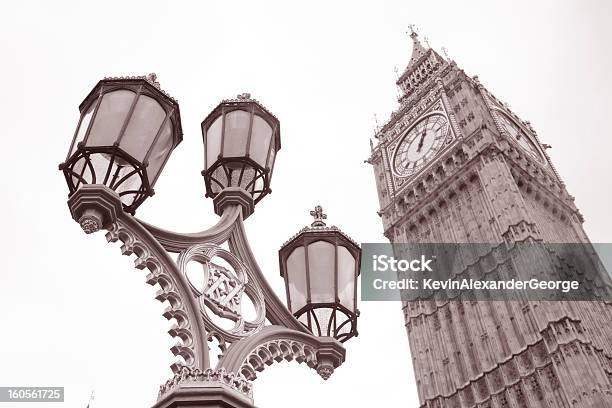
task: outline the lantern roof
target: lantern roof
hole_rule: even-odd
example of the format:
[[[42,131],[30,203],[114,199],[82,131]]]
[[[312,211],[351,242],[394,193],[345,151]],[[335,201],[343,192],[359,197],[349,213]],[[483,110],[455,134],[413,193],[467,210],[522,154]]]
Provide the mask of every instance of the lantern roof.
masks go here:
[[[166,110],[173,109],[176,120],[173,120],[174,128],[174,146],[178,145],[182,140],[183,136],[179,105],[177,100],[168,94],[166,91],[162,90],[155,73],[151,73],[145,76],[130,76],[106,77],[98,82],[82,102],[79,106],[79,110],[82,114],[98,97],[101,91],[106,88],[115,88],[119,89],[123,87],[130,90],[132,86],[143,85],[150,93],[158,97],[158,102],[162,104]]]
[[[293,250],[293,248],[302,244],[304,239],[308,239],[310,241],[315,241],[319,238],[324,239],[332,236],[340,240],[342,245],[346,246],[352,252],[357,254],[360,250],[360,245],[336,226],[328,226],[323,220],[327,219],[327,215],[323,211],[322,207],[318,205],[309,213],[315,218],[312,224],[303,228],[284,243],[280,248],[279,253],[287,252]]]
[[[206,116],[201,125],[203,129],[211,122],[218,117],[221,113],[222,108],[227,106],[239,108],[240,107],[246,107],[254,104],[259,109],[260,113],[264,113],[264,118],[269,122],[275,122],[270,124],[273,129],[275,129],[275,147],[277,152],[281,148],[280,129],[280,122],[276,116],[261,103],[257,100],[251,97],[251,93],[241,93],[234,98],[224,99]]]

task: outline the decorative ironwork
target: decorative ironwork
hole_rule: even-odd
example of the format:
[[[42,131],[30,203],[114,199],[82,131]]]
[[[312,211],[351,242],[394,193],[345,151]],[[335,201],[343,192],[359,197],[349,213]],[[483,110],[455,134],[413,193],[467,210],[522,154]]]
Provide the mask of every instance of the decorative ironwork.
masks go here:
[[[136,255],[135,268],[148,270],[147,283],[160,286],[155,299],[169,304],[162,316],[176,322],[167,333],[179,341],[170,350],[180,359],[171,366],[175,376],[159,388],[160,405],[170,403],[167,394],[193,386],[205,391],[211,382],[222,384],[252,399],[251,378],[266,365],[285,359],[305,362],[325,379],[345,360],[345,350],[337,339],[345,342],[343,327],[351,327],[350,332],[355,333],[356,318],[338,326],[338,312],[345,310],[339,305],[328,325],[333,331],[318,330],[321,337],[315,336],[287,310],[270,287],[256,261],[247,240],[243,220],[253,212],[255,203],[270,191],[269,184],[276,152],[281,148],[277,119],[247,93],[239,95],[236,100],[222,102],[202,124],[207,133],[210,129],[210,121],[225,120],[226,113],[240,109],[251,114],[246,148],[249,149],[254,120],[261,120],[260,126],[269,126],[269,133],[258,130],[260,136],[268,137],[267,154],[257,159],[257,150],[249,151],[242,157],[224,157],[220,154],[205,172],[208,193],[215,198],[215,212],[221,216],[216,226],[198,233],[181,234],[161,229],[136,219],[132,212],[153,192],[152,186],[181,135],[178,107],[166,110],[164,122],[172,121],[171,145],[166,146],[154,172],[150,172],[148,156],[153,150],[162,130],[167,128],[162,122],[142,161],[126,151],[121,141],[141,94],[148,93],[156,97],[155,103],[174,106],[176,102],[160,91],[156,75],[150,73],[147,77],[107,78],[99,83],[81,105],[81,114],[92,114],[92,123],[103,96],[125,88],[136,95],[129,103],[129,110],[121,110],[120,127],[116,141],[108,145],[87,144],[92,124],[82,126],[82,117],[66,160],[61,166],[70,190],[69,206],[72,217],[89,234],[105,228],[108,242],[122,241],[122,255]],[[336,236],[356,254],[356,244],[335,227],[326,227],[323,209],[318,205],[312,213],[315,219],[307,230]],[[202,284],[192,281],[187,270],[188,262],[198,262],[202,268]],[[221,354],[215,369],[211,368],[209,343],[217,341]],[[253,320],[245,318],[243,308],[246,299],[256,308]],[[232,328],[222,328],[217,319],[226,319],[234,323]],[[138,178],[137,188],[126,187],[131,177]],[[142,120],[136,133],[148,130]],[[170,256],[170,252],[180,253],[176,261]],[[230,250],[219,247],[226,241]]]
[[[253,398],[252,384],[241,375],[228,372],[222,367],[216,370],[210,369],[203,370],[197,369],[191,369],[187,367],[183,367],[179,372],[175,373],[174,377],[169,380],[164,384],[160,386],[158,397],[159,400],[166,394],[175,389],[182,384],[195,382],[208,383],[214,382],[224,384],[239,392],[249,398]]]
[[[127,211],[132,212],[145,201],[147,197],[153,195],[153,190],[146,173],[145,166],[116,146],[104,147],[87,147],[80,141],[75,152],[60,168],[63,170],[71,195],[84,184],[102,184],[118,192]],[[137,185],[136,189],[130,186]]]
[[[272,191],[268,187],[270,184],[270,171],[265,169],[248,157],[235,157],[231,158],[220,158],[206,171],[201,172],[205,177],[205,184],[208,197],[215,197],[225,189],[229,187],[239,187],[250,193],[256,205],[266,195]]]
[[[230,343],[261,329],[265,321],[265,299],[260,289],[250,281],[249,276],[253,274],[246,265],[230,252],[214,244],[205,243],[192,246],[180,254],[177,262],[182,274],[189,280],[187,273],[187,264],[192,261],[202,264],[204,277],[204,288],[197,288],[190,280],[190,284],[193,294],[200,303],[200,309],[206,326],[209,331],[213,331],[226,343]],[[241,308],[243,295],[247,296],[255,306],[256,316],[253,321],[248,321],[244,318]],[[207,309],[219,318],[234,321],[234,326],[230,329],[224,329],[215,322],[213,316],[209,316]],[[229,264],[233,271],[213,261],[216,256]]]
[[[148,268],[149,272],[146,282],[151,285],[159,285],[160,289],[156,295],[156,299],[161,302],[168,301],[168,307],[162,315],[169,320],[174,319],[177,323],[167,332],[179,342],[170,349],[174,355],[181,357],[183,361],[178,361],[172,364],[172,371],[176,373],[184,368],[206,368],[208,357],[206,356],[206,363],[204,367],[198,361],[199,350],[197,344],[202,348],[207,346],[203,338],[205,334],[198,331],[194,326],[194,310],[187,310],[191,304],[188,295],[177,281],[177,271],[163,265],[169,261],[163,262],[155,255],[155,249],[150,247],[146,239],[142,239],[134,230],[118,219],[109,230],[106,235],[108,242],[122,241],[121,251],[124,256],[137,255],[134,265],[138,269]]]
[[[94,217],[90,216],[83,216],[79,222],[79,223],[83,230],[86,234],[90,234],[96,232],[100,230],[102,226],[100,224],[99,220]]]
[[[323,208],[319,205],[317,205],[313,211],[310,211],[310,215],[314,217],[314,222],[310,225],[313,227],[322,227],[326,226],[325,222],[322,220],[327,219],[327,215],[323,213]]]
[[[150,73],[146,76],[146,80],[158,89],[161,89],[160,83],[157,80],[157,75],[154,73]]]
[[[240,313],[240,304],[242,295],[244,291],[245,282],[235,279],[231,274],[229,270],[220,265],[210,262],[208,266],[208,278],[207,287],[204,292],[205,299],[210,300],[210,306],[214,308],[219,314],[228,313],[233,317],[239,317]]]
[[[308,367],[312,368],[316,368],[318,364],[316,355],[316,351],[313,347],[291,340],[274,340],[261,345],[251,352],[244,362],[240,369],[240,373],[248,380],[252,381],[257,378],[256,372],[261,372],[268,366],[276,362],[294,360],[299,363],[305,362]]]
[[[171,366],[174,373],[189,372],[201,373],[210,368],[209,341],[218,340],[221,354],[216,370],[225,368],[227,373],[240,373],[242,365],[248,365],[247,355],[269,342],[282,340],[291,343],[292,354],[283,354],[283,358],[305,361],[325,379],[344,360],[344,349],[332,337],[315,337],[283,307],[266,282],[250,251],[244,232],[238,204],[226,206],[218,225],[205,232],[193,234],[178,234],[162,230],[141,222],[122,210],[119,197],[115,192],[102,185],[85,185],[70,198],[69,203],[74,220],[86,219],[89,214],[96,214],[102,228],[108,229],[107,238],[109,242],[123,241],[121,250],[124,255],[136,255],[135,267],[141,269],[148,268],[147,283],[160,286],[155,299],[170,304],[163,315],[169,320],[174,319],[177,323],[167,332],[179,342],[170,350],[181,359]],[[207,274],[204,287],[199,288],[187,277],[186,266],[191,260],[202,264]],[[254,303],[257,315],[253,321],[246,321],[242,315],[240,294],[245,295]],[[208,314],[207,309],[219,317],[233,320],[236,324],[231,330],[222,329]],[[175,263],[161,243],[174,252],[189,242],[197,242],[182,250]],[[229,241],[231,252],[217,246],[225,240]],[[216,256],[228,263],[231,269],[215,261]],[[266,317],[273,325],[265,326]]]
[[[309,304],[294,313],[298,320],[305,324],[315,336],[327,336],[332,337],[341,342],[345,342],[351,338],[357,335],[357,319],[359,315],[359,311],[353,312],[340,304],[335,303],[327,303]]]
[[[338,341],[330,337],[317,337],[310,334],[289,329],[279,326],[267,326],[263,330],[232,345],[219,361],[219,366],[225,367],[229,371],[239,373],[251,381],[257,378],[256,372],[262,371],[275,362],[286,361],[306,362],[307,366],[316,370],[325,381],[344,360],[345,352]]]

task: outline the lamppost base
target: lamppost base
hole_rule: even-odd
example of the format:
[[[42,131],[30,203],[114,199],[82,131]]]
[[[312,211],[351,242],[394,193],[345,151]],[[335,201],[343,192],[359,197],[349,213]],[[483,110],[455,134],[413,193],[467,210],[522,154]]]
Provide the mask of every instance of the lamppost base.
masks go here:
[[[253,400],[229,386],[220,382],[189,382],[180,384],[175,388],[163,396],[152,408],[222,408],[256,408],[253,404]]]
[[[209,369],[203,371],[187,367],[183,367],[175,373],[174,377],[161,386],[158,401],[152,408],[183,408],[187,407],[194,408],[254,408],[252,394],[252,385],[243,377],[227,371],[223,367],[217,370]]]

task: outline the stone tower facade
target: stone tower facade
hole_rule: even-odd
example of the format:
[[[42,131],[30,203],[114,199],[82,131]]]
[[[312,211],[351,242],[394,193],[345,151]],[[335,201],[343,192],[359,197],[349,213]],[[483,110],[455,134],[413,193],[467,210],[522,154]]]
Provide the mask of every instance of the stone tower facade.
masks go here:
[[[452,61],[420,43],[417,34],[412,32],[413,50],[408,66],[396,82],[402,92],[398,108],[376,135],[378,141],[369,160],[374,169],[385,236],[392,242],[473,243],[507,244],[531,239],[543,242],[570,243],[589,243],[582,226],[583,219],[546,153],[547,145],[541,143],[529,122],[523,121],[483,86],[476,76],[470,77]],[[422,301],[405,302],[403,308],[421,407],[497,407],[612,407],[612,306],[606,302],[486,301]]]

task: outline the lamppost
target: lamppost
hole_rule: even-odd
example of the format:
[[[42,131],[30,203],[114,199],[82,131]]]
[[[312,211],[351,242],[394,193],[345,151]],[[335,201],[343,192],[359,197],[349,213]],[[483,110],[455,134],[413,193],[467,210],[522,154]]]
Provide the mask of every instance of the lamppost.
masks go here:
[[[153,191],[153,187],[173,150],[183,139],[178,102],[161,90],[155,74],[144,77],[106,78],[98,83],[79,107],[81,116],[66,159],[60,166],[69,187],[68,205],[73,218],[88,234],[104,229],[109,242],[121,241],[123,255],[136,255],[135,268],[148,269],[147,283],[160,286],[155,299],[169,304],[163,316],[175,322],[168,333],[178,341],[171,349],[178,361],[170,366],[175,375],[161,387],[155,408],[196,406],[225,407],[253,407],[251,383],[266,366],[283,360],[304,362],[326,380],[344,360],[345,350],[341,343],[357,334],[356,286],[361,253],[358,245],[336,227],[328,227],[323,221],[326,216],[318,205],[312,213],[316,220],[284,244],[279,253],[281,273],[285,280],[289,310],[285,307],[267,283],[248,244],[243,221],[254,212],[255,205],[268,194],[276,155],[281,146],[279,120],[248,93],[220,103],[202,122],[205,166],[203,172],[207,195],[213,199],[215,213],[221,216],[216,225],[199,233],[180,234],[158,228],[134,217],[135,210]],[[202,265],[201,283],[190,279],[186,267],[191,261]],[[217,365],[211,366],[210,344],[217,340],[221,353]],[[255,307],[255,319],[247,320],[241,307],[246,299]],[[231,327],[219,324],[219,318],[231,322]],[[179,253],[177,262],[169,255]],[[227,241],[229,250],[220,247]]]

